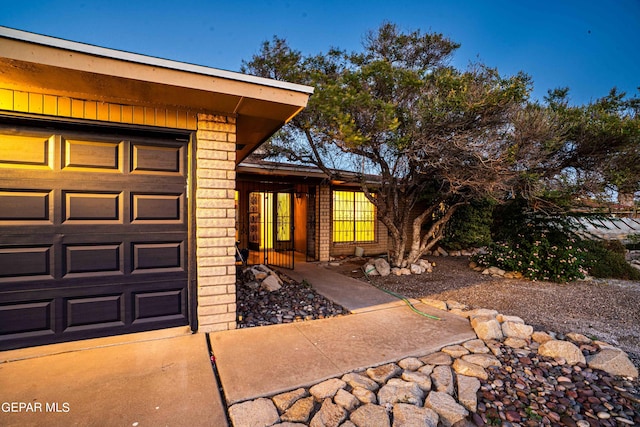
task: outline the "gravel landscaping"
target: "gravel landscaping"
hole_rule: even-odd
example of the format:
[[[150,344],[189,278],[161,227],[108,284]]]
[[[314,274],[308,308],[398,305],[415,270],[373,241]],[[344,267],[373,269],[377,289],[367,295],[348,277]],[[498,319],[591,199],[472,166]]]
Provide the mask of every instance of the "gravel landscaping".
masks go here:
[[[616,345],[628,353],[636,366],[640,368],[640,282],[601,279],[560,284],[549,282],[496,278],[473,271],[468,266],[468,257],[429,257],[429,261],[436,262],[433,272],[420,275],[400,276],[370,276],[369,280],[374,284],[411,298],[427,298],[458,301],[474,308],[494,309],[503,314],[519,316],[537,330],[549,330],[561,333],[578,332]],[[359,280],[367,280],[361,268],[365,259],[351,258],[327,267]]]
[[[262,286],[252,277],[238,275],[236,290],[237,304],[237,322],[238,328],[243,328],[320,319],[348,314],[348,310],[318,294],[308,283],[298,283],[290,279],[286,275],[281,273],[282,286],[277,290],[271,292]]]

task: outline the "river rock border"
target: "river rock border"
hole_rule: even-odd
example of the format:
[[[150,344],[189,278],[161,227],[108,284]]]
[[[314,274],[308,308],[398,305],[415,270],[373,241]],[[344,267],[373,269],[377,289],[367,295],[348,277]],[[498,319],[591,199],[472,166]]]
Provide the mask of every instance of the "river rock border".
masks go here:
[[[494,310],[479,309],[471,310],[458,302],[423,299],[423,303],[469,318],[478,338],[456,345],[445,347],[438,352],[420,357],[410,357],[391,363],[345,374],[339,378],[332,378],[309,387],[235,404],[227,411],[233,427],[299,426],[338,427],[482,426],[486,425],[519,426],[559,425],[582,427],[640,425],[640,403],[638,371],[623,351],[608,344],[577,333],[562,335],[551,332],[535,331],[519,317],[503,315]]]

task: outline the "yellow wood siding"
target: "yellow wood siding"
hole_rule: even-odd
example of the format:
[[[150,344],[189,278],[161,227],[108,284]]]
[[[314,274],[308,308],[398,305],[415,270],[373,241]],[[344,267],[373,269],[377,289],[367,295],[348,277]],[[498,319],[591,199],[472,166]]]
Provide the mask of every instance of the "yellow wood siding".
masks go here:
[[[166,108],[158,108],[108,103],[92,100],[74,99],[67,97],[50,95],[0,88],[0,110],[34,114],[43,114],[52,116],[104,121],[120,123],[155,126],[194,130],[197,126],[197,112]]]

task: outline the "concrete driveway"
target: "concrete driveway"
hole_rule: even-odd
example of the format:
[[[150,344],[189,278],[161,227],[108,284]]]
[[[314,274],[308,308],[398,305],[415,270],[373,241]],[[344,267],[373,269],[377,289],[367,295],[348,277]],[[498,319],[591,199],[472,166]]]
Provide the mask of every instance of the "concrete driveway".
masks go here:
[[[0,365],[0,426],[182,426],[227,426],[227,420],[210,361],[205,334],[192,334],[186,327],[151,332],[0,352]]]

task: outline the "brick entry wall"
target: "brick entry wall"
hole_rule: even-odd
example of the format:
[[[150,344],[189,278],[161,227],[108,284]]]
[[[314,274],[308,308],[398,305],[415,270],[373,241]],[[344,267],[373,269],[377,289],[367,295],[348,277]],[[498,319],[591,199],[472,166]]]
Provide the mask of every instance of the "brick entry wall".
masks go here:
[[[195,165],[196,205],[195,213],[196,231],[196,258],[198,301],[197,313],[198,319],[198,329],[203,332],[212,332],[236,328],[235,214],[235,200],[236,119],[233,117],[199,114],[197,124]]]
[[[317,246],[316,252],[318,256],[318,261],[327,261],[330,259],[331,239],[331,189],[327,186],[319,186],[317,190],[317,196],[316,217],[318,221],[316,244]]]

